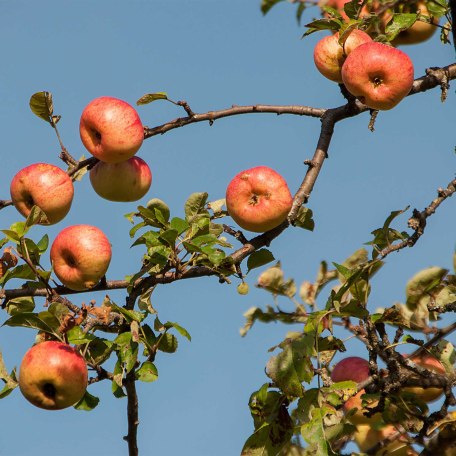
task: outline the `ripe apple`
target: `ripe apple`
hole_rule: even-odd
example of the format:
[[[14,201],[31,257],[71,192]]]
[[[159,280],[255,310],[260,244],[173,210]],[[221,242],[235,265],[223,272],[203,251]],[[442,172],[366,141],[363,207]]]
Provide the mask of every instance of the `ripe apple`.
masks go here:
[[[69,345],[56,341],[46,341],[35,345],[27,351],[20,366],[19,385],[21,391],[25,398],[35,406],[49,410],[60,410],[75,404],[84,396],[88,381],[88,372],[86,362],[77,350]]]
[[[109,163],[118,163],[126,160],[135,155],[141,146],[144,138],[144,128],[137,112],[131,105],[124,101],[113,97],[102,96],[93,100],[85,107],[82,113],[80,121],[80,136],[83,143],[87,150],[94,156],[100,160]]]
[[[46,215],[47,221],[43,220],[39,224],[54,224],[60,221],[66,216],[70,209],[73,200],[74,190],[72,181],[68,174],[58,167],[50,164],[42,163],[37,163],[28,166],[19,171],[12,179],[10,187],[10,192],[12,201],[17,210],[26,218],[34,205],[39,206]]]
[[[279,174],[271,168],[264,166],[258,166],[241,172],[234,177],[230,182],[226,191],[226,202],[228,213],[241,228],[254,232],[264,232],[273,229],[282,223],[286,218],[291,208],[293,199],[285,179]]]
[[[357,357],[348,357],[343,359],[335,365],[331,373],[331,379],[335,382],[341,382],[350,380],[359,383],[367,379],[370,375],[369,368],[369,362],[363,358]],[[369,417],[363,414],[367,410],[363,405],[362,397],[365,393],[365,389],[362,389],[353,396],[348,399],[343,406],[344,413],[347,414],[356,407],[357,411],[351,415],[349,419],[351,423],[358,425],[359,424],[371,424],[380,420],[381,414],[377,413]],[[374,407],[377,402],[373,401],[367,405],[370,408]]]
[[[334,367],[331,373],[331,379],[335,382],[341,382],[350,380],[359,383],[367,379],[370,374],[368,361],[360,357],[353,356],[345,358],[338,362]]]
[[[372,41],[371,37],[366,33],[360,30],[356,29],[350,33],[343,46],[339,45],[339,33],[322,38],[316,45],[314,49],[314,61],[317,68],[323,76],[333,81],[340,83],[342,82],[341,69],[346,58],[355,48],[364,43]]]
[[[418,20],[408,29],[401,32],[399,34],[393,41],[393,45],[401,45],[421,43],[427,40],[436,32],[439,19],[437,18],[431,18],[431,23],[428,23]],[[428,17],[432,16],[424,2],[419,2],[414,5],[413,4],[403,10],[402,13],[407,13],[411,12],[414,13],[420,11],[421,15]]]
[[[411,362],[412,361],[419,366],[437,374],[445,374],[446,370],[441,362],[429,354],[425,354],[418,357],[411,358]],[[419,398],[425,402],[431,402],[437,399],[442,395],[443,391],[441,388],[431,387],[432,388],[412,387],[406,387],[402,390],[412,393],[416,394]]]
[[[51,262],[55,273],[61,282],[67,287],[76,291],[80,291],[92,288],[96,285],[105,274],[109,266],[111,258],[111,246],[109,241],[105,235],[99,228],[89,225],[73,225],[64,229],[57,235],[51,247],[50,254]]]
[[[349,92],[370,108],[380,110],[389,110],[398,104],[411,90],[414,78],[414,68],[411,59],[402,51],[378,42],[372,41],[360,45],[350,53],[342,67],[342,80]]]
[[[135,156],[123,162],[119,163],[111,163],[99,162],[90,170],[90,179],[92,186],[98,195],[110,201],[125,202],[137,201],[147,193],[151,185],[152,179],[152,174],[149,167],[145,161]]]

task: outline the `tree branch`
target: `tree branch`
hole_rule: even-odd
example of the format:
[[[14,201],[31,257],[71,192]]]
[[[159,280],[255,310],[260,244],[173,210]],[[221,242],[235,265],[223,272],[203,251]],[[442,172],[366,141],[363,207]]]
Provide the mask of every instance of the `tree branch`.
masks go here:
[[[127,375],[124,384],[127,394],[127,399],[128,403],[127,407],[128,429],[128,434],[123,438],[128,442],[129,456],[138,456],[137,429],[139,424],[138,403],[138,399],[136,389],[136,384],[135,371],[133,368]]]

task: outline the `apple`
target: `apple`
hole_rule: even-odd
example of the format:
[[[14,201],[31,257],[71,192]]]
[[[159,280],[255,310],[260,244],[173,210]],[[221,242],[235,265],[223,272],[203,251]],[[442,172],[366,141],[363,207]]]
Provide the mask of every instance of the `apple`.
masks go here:
[[[382,110],[389,110],[398,104],[411,90],[414,78],[414,69],[412,61],[403,51],[382,43],[372,41],[360,45],[349,54],[342,67],[342,79],[348,91],[371,109]]]
[[[444,375],[446,372],[445,368],[441,362],[437,359],[429,354],[425,354],[417,357],[412,357],[411,360],[412,361],[419,366],[428,370],[435,373]],[[441,396],[443,392],[442,388],[432,387],[428,388],[416,387],[406,387],[402,389],[405,391],[416,394],[419,398],[425,402],[431,402],[437,399]]]
[[[286,181],[281,175],[271,168],[264,166],[259,166],[239,172],[230,182],[226,190],[226,205],[229,214],[241,228],[254,232],[264,232],[273,229],[282,223],[287,217],[292,205],[293,199]]]
[[[131,105],[124,101],[113,97],[102,96],[93,100],[83,110],[80,121],[80,136],[83,143],[87,150],[94,156],[100,160],[109,163],[117,163],[125,161],[134,156],[141,146],[144,138],[144,129],[138,113]]]
[[[29,402],[38,407],[49,410],[58,410],[66,408],[75,404],[84,396],[88,382],[88,372],[85,360],[76,349],[64,343],[56,341],[46,341],[35,345],[27,351],[21,363],[19,377],[19,383],[20,391]]]
[[[364,43],[372,41],[371,37],[366,33],[355,28],[348,36],[343,46],[339,45],[339,33],[322,38],[316,45],[314,49],[314,61],[317,68],[322,75],[331,80],[340,83],[342,82],[341,71],[342,66],[346,58],[355,48]]]
[[[408,29],[401,32],[399,34],[392,42],[395,45],[403,45],[420,43],[427,40],[436,32],[439,19],[437,18],[431,18],[431,23],[428,23],[418,20]],[[424,2],[419,2],[404,9],[403,13],[407,13],[411,12],[414,13],[420,11],[421,15],[428,17],[432,16]]]
[[[68,174],[58,167],[50,164],[42,163],[37,163],[28,166],[20,170],[13,178],[11,182],[10,189],[11,198],[14,206],[24,217],[28,216],[31,210],[34,205],[38,206],[46,215],[47,220],[40,221],[40,224],[54,224],[62,220],[70,210],[74,193],[73,183]]]
[[[356,424],[356,430],[353,436],[354,439],[359,448],[363,453],[369,450],[382,440],[382,437],[379,431],[378,431],[367,424]]]
[[[103,198],[111,201],[124,202],[136,201],[143,197],[148,191],[152,182],[152,174],[149,167],[145,161],[135,155],[122,163],[111,163],[99,162],[90,170],[90,181],[96,193]]]
[[[81,224],[67,227],[60,232],[55,239],[51,247],[50,254],[51,262],[55,273],[61,282],[67,287],[73,290],[78,291],[86,290],[94,287],[106,273],[111,259],[111,246],[109,241],[103,232],[98,228],[94,226]]]
[[[354,357],[348,357],[343,359],[336,364],[331,372],[331,377],[332,381],[337,382],[347,381],[350,380],[355,382],[360,383],[365,380],[370,376],[369,365],[368,361],[360,357],[352,356]]]
[[[368,361],[359,357],[348,357],[343,359],[335,365],[331,373],[331,379],[335,382],[349,381],[349,380],[360,383],[367,379],[370,374]],[[343,408],[344,413],[347,414],[356,407],[357,411],[349,417],[349,421],[354,424],[371,424],[380,420],[381,414],[377,413],[369,417],[363,414],[367,410],[363,406],[362,396],[365,394],[365,390],[361,388],[355,395],[351,397],[344,403]],[[373,407],[377,404],[377,401],[373,401],[368,404],[369,409]]]

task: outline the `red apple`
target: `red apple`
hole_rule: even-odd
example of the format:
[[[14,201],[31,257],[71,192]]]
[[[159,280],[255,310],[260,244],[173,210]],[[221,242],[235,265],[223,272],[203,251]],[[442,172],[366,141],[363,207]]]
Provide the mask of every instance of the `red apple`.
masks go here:
[[[254,232],[264,232],[273,229],[282,223],[286,218],[291,208],[293,199],[285,179],[279,174],[271,168],[264,166],[259,166],[241,172],[234,177],[229,184],[226,191],[226,203],[229,214],[241,228]]]
[[[73,290],[80,291],[92,288],[96,285],[105,274],[109,266],[111,258],[111,246],[109,241],[103,232],[96,227],[89,225],[74,225],[66,228],[59,233],[53,242],[50,253],[51,262],[55,273],[61,282],[67,287]]]
[[[411,90],[414,78],[414,70],[412,60],[403,52],[393,47],[373,41],[361,45],[351,52],[342,67],[342,80],[349,92],[370,108],[380,110],[389,110],[398,104]]]
[[[42,163],[37,163],[24,168],[17,173],[12,180],[10,187],[11,198],[13,203],[16,208],[24,217],[28,216],[31,210],[34,205],[39,206],[46,215],[47,221],[41,221],[40,224],[54,224],[60,221],[66,216],[70,209],[73,200],[74,190],[72,181],[68,174],[58,167],[50,164]]]
[[[38,344],[29,349],[25,355],[20,366],[19,383],[20,390],[26,399],[36,406],[48,410],[58,410],[66,408],[75,404],[84,396],[88,381],[88,372],[85,360],[76,349],[66,344],[55,341],[46,341]]]
[[[411,362],[412,361],[419,366],[428,370],[435,373],[443,375],[446,374],[445,368],[441,362],[434,357],[428,354],[427,354],[416,357],[411,358]],[[416,394],[419,398],[425,402],[431,402],[437,399],[442,395],[443,391],[441,388],[433,387],[428,388],[416,387],[406,387],[402,390]]]
[[[338,382],[351,380],[357,383],[361,383],[368,378],[370,374],[369,369],[369,362],[363,358],[357,357],[347,357],[336,364],[331,373],[331,378],[334,382]],[[362,396],[365,394],[365,390],[363,388],[353,396],[348,399],[343,406],[344,413],[348,414],[352,409],[357,408],[356,412],[350,416],[349,420],[354,424],[371,424],[380,420],[382,414],[378,413],[368,417],[363,413],[367,410],[363,406]],[[371,401],[367,406],[371,408],[376,406],[377,401]]]
[[[357,383],[360,383],[368,378],[370,374],[369,369],[369,362],[362,358],[353,356],[355,357],[348,357],[343,359],[335,365],[331,373],[331,379],[335,382],[339,382],[351,380]]]
[[[118,163],[127,160],[137,152],[141,146],[144,138],[144,128],[137,112],[131,105],[124,101],[113,97],[108,97],[104,96],[95,99],[86,106],[82,113],[80,121],[80,136],[83,143],[87,150],[93,155],[100,160],[109,163]]]
[[[366,33],[360,30],[356,29],[350,33],[343,46],[339,45],[339,33],[322,38],[316,45],[314,49],[314,61],[317,68],[323,76],[333,81],[340,83],[342,82],[341,69],[346,58],[355,48],[364,43],[372,41],[371,37]]]
[[[90,170],[90,179],[92,186],[98,195],[110,201],[125,202],[137,201],[147,193],[151,185],[152,179],[152,175],[149,167],[145,161],[135,155],[126,161],[119,163],[111,163],[99,162]]]

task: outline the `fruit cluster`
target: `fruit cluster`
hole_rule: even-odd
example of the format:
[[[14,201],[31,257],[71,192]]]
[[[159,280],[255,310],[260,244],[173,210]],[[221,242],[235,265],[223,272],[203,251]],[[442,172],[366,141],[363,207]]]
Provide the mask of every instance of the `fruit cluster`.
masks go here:
[[[378,400],[371,395],[367,395],[364,387],[354,395],[348,398],[343,405],[343,410],[347,420],[357,427],[353,438],[361,451],[365,452],[370,450],[377,444],[390,436],[398,434],[387,446],[375,454],[379,456],[384,455],[407,456],[418,455],[407,440],[406,432],[399,432],[393,423],[385,423],[381,412],[372,414],[368,412],[378,405]],[[331,380],[334,382],[353,381],[357,383],[362,383],[370,377],[370,369],[369,362],[362,358],[354,356],[345,358],[335,365],[331,373]],[[400,390],[400,395],[406,394],[411,395],[424,402],[431,402],[439,398],[443,393],[442,388],[431,387],[427,388],[417,387],[405,387]],[[438,360],[430,355],[424,355],[410,358],[417,366],[439,374],[445,374],[445,368]]]
[[[319,3],[328,21],[335,20],[330,11],[337,15],[336,21],[341,25],[340,31],[321,39],[314,48],[314,62],[321,74],[332,81],[344,84],[348,92],[370,108],[376,110],[389,110],[398,104],[411,90],[414,78],[414,69],[412,61],[406,53],[396,48],[397,45],[421,43],[431,37],[437,29],[438,18],[432,16],[425,2],[421,1],[398,3],[394,9],[377,1],[364,2],[357,16],[359,21],[348,17],[345,8],[347,3],[354,4],[349,0],[329,0]],[[415,20],[408,28],[403,25],[392,26],[396,16],[403,17],[407,15]],[[387,43],[379,42],[390,29],[397,30]]]
[[[97,194],[108,200],[120,202],[136,201],[144,196],[151,186],[152,174],[146,162],[135,155],[141,146],[144,138],[144,128],[136,110],[126,102],[112,97],[100,97],[90,102],[83,110],[80,121],[80,137],[85,147],[97,160],[90,172],[90,181]],[[58,341],[46,341],[33,346],[25,355],[20,370],[19,385],[23,394],[32,404],[45,409],[60,409],[73,405],[83,397],[87,384],[87,367],[83,358],[76,349]],[[226,204],[230,215],[242,228],[255,232],[262,232],[275,228],[285,220],[292,206],[292,196],[285,179],[275,171],[265,166],[259,166],[241,172],[231,180],[226,191]],[[95,226],[81,224],[66,227],[57,235],[50,249],[50,257],[53,270],[63,285],[74,291],[92,290],[104,277],[110,264],[112,252],[110,242],[104,233]],[[10,190],[13,205],[25,217],[34,217],[37,223],[47,225],[59,223],[70,211],[74,193],[73,182],[69,174],[56,166],[44,163],[36,163],[19,171],[12,180]]]

